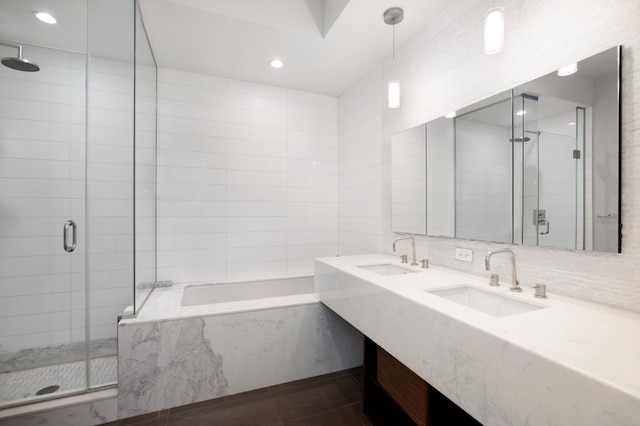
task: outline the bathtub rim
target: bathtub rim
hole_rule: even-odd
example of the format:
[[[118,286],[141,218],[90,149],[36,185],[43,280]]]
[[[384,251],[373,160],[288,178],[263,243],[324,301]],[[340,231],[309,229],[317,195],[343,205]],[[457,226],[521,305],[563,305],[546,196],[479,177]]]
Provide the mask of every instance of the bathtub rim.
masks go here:
[[[309,278],[313,280],[315,274],[298,274],[284,276],[252,277],[212,282],[208,281],[194,281],[175,283],[170,287],[155,288],[138,314],[134,317],[121,319],[118,325],[138,324],[217,315],[229,315],[244,312],[258,311],[270,309],[279,309],[316,303],[320,303],[319,295],[316,291],[298,295],[273,297],[212,304],[182,306],[181,301],[184,289],[189,286],[242,283],[247,282],[300,278]]]

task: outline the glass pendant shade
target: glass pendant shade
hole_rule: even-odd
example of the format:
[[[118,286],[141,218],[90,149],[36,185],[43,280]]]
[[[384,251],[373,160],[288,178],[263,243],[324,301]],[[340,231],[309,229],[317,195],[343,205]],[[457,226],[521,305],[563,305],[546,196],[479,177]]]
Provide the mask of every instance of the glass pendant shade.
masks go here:
[[[485,17],[484,38],[484,54],[495,54],[501,52],[504,47],[504,9],[499,7],[490,10]]]
[[[388,84],[388,108],[398,108],[400,105],[400,82],[397,80],[390,80]]]

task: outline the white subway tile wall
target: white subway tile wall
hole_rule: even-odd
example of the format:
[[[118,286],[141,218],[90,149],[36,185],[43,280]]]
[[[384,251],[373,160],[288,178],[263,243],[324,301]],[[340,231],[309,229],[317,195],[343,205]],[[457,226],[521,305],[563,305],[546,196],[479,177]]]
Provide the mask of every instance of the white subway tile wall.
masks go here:
[[[88,66],[87,89],[88,107],[87,116],[87,174],[86,185],[88,234],[86,239],[88,258],[86,273],[89,290],[90,340],[115,338],[117,317],[133,302],[133,269],[134,155],[134,77],[133,64],[92,56]],[[136,163],[140,163],[151,141],[142,137],[144,128],[149,128],[142,105],[138,105],[135,128],[140,129],[140,146],[136,146]],[[78,320],[84,322],[84,310],[85,300],[79,292],[76,302],[78,308],[75,312]],[[139,67],[137,91],[144,91],[144,68]],[[85,336],[78,329],[75,339],[83,340]],[[149,196],[142,199],[148,202]]]
[[[605,9],[597,0],[582,1],[577,9],[569,2],[539,2],[535,0],[507,0],[500,5],[505,8],[505,50],[498,55],[484,55],[482,47],[482,24],[488,5],[469,1],[452,3],[440,17],[398,49],[395,61],[388,58],[339,97],[340,119],[340,176],[345,178],[340,187],[340,247],[349,246],[354,254],[372,251],[390,252],[395,235],[391,232],[390,191],[390,140],[393,135],[553,71],[565,63],[587,57],[619,44],[623,45],[622,96],[622,191],[623,253],[619,255],[604,253],[587,253],[539,247],[513,246],[518,260],[518,274],[523,287],[539,282],[546,283],[548,290],[640,312],[640,282],[632,279],[640,274],[640,264],[637,260],[640,243],[638,205],[640,201],[638,186],[640,144],[634,143],[640,133],[637,108],[640,97],[640,76],[638,64],[623,58],[640,48],[637,28],[640,24],[640,3],[632,1],[619,2]],[[455,248],[461,245],[483,254],[497,246],[491,243],[449,238],[417,237],[418,257],[429,257],[432,263],[484,276],[484,256],[474,256],[473,263],[455,262]],[[371,222],[360,222],[351,211],[363,195],[346,184],[348,180],[359,175],[353,165],[353,157],[373,145],[381,146],[379,161],[370,167],[371,184],[378,187],[370,211],[383,212]],[[389,111],[380,97],[391,74],[401,80],[403,89],[402,106]],[[368,137],[356,144],[354,133],[368,127],[371,131]],[[503,263],[495,267],[508,271],[507,257]],[[380,120],[366,122],[364,117]]]
[[[374,70],[365,76],[354,86],[339,98],[338,108],[339,114],[339,156],[338,160],[339,176],[338,186],[339,196],[339,254],[344,255],[384,251],[382,244],[383,235],[382,224],[382,173],[380,165],[382,156],[381,125],[381,83],[379,70]]]
[[[158,138],[158,279],[180,281],[214,281],[248,277],[305,274],[313,274],[313,258],[337,254],[337,152],[337,98],[281,88],[166,69],[159,71]]]
[[[0,353],[8,353],[31,347],[66,344],[84,339],[84,304],[85,292],[83,275],[85,254],[84,209],[85,106],[84,55],[30,47],[29,54],[41,67],[40,72],[31,74],[0,67],[0,243]],[[62,229],[65,221],[72,218],[79,223],[79,239],[77,251],[69,255],[62,248]],[[11,56],[15,53],[3,47],[2,56]]]

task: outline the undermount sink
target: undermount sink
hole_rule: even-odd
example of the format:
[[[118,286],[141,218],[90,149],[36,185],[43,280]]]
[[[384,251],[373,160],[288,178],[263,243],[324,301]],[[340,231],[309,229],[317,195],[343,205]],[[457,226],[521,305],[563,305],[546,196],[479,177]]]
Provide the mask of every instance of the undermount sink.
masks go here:
[[[427,292],[450,301],[460,304],[495,317],[503,317],[541,309],[545,307],[522,301],[467,285],[460,285],[458,286],[435,290],[426,290]]]
[[[377,274],[385,276],[406,274],[419,272],[418,271],[405,268],[393,264],[385,263],[384,264],[362,265],[358,266],[358,267]]]

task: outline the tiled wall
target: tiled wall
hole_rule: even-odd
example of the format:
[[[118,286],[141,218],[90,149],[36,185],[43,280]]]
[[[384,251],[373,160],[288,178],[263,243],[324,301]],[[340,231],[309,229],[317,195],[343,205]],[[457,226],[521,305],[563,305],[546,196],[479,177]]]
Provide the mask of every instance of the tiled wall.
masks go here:
[[[131,64],[92,57],[88,79],[88,125],[85,126],[85,83],[86,65],[84,55],[39,48],[27,47],[31,57],[42,69],[36,73],[22,73],[3,67],[0,71],[1,144],[0,195],[2,202],[0,212],[0,353],[10,353],[21,349],[83,342],[85,338],[85,306],[87,299],[91,307],[90,340],[112,339],[116,337],[116,319],[132,301],[132,230],[133,88]],[[67,219],[73,219],[78,225],[78,243],[75,253],[66,253],[62,246],[62,228]],[[85,286],[85,271],[89,286],[88,295]]]
[[[133,143],[133,109],[134,103],[133,64],[93,57],[90,61],[87,82],[88,91],[87,150],[87,214],[88,231],[87,244],[88,259],[86,272],[89,285],[89,307],[92,339],[116,338],[116,320],[133,301]]]
[[[84,234],[84,199],[85,85],[84,56],[51,50],[25,46],[24,54],[41,66],[38,73],[24,73],[0,66],[0,352],[4,353],[30,347],[62,344],[84,339]],[[78,250],[70,255],[62,249],[62,230],[65,220],[76,219],[80,228]],[[2,56],[14,56],[16,51],[1,47]]]
[[[510,135],[510,128],[477,122],[472,120],[458,119],[456,123],[455,133],[456,195],[456,235],[462,238],[475,239],[482,239],[490,241],[511,241],[511,191],[512,185],[511,148],[508,142]]]
[[[382,101],[381,94],[381,83],[379,71],[375,70],[363,77],[360,81],[339,98],[338,110],[339,124],[339,180],[338,184],[339,198],[339,254],[345,255],[369,252],[380,252],[382,248],[382,221],[383,213],[380,159],[382,155],[380,106]],[[391,209],[390,204],[384,208],[390,215]],[[387,157],[391,154],[388,146]]]
[[[622,254],[572,252],[568,250],[535,247],[515,246],[521,285],[528,287],[537,282],[546,283],[550,293],[557,292],[640,312],[640,284],[634,279],[640,272],[640,264],[637,260],[640,244],[639,186],[640,178],[640,145],[634,142],[640,135],[637,106],[640,101],[640,66],[633,58],[640,48],[637,28],[640,24],[640,2],[622,1],[603,7],[602,3],[595,0],[582,1],[578,7],[570,2],[539,2],[535,0],[511,0],[503,2],[506,22],[505,51],[496,55],[483,55],[482,24],[488,5],[470,0],[455,2],[426,28],[397,50],[395,62],[388,59],[374,69],[339,98],[340,122],[340,157],[349,155],[357,138],[342,129],[354,129],[358,126],[349,118],[358,116],[381,120],[361,145],[361,149],[374,146],[381,154],[367,169],[374,182],[380,186],[373,211],[383,213],[378,227],[373,223],[363,233],[357,220],[340,223],[340,242],[357,252],[377,251],[390,252],[394,235],[390,229],[390,137],[395,134],[553,71],[565,63],[587,57],[619,44],[623,45],[622,97],[622,220],[624,225]],[[420,257],[429,257],[433,263],[485,276],[483,260],[485,252],[498,246],[490,243],[442,238],[420,237],[417,241]],[[392,72],[403,84],[403,102],[398,110],[388,110],[381,95]],[[474,250],[474,263],[454,261],[454,249],[460,246]],[[341,208],[355,203],[359,194],[347,192],[341,185]],[[508,277],[509,269],[506,255],[503,260],[496,258],[495,271]],[[355,172],[355,167],[340,161],[340,176],[349,176]],[[359,218],[368,219],[362,212]],[[365,162],[363,153],[358,157]]]
[[[418,126],[392,137],[392,191],[393,195],[392,214],[393,229],[408,233],[426,233],[426,210],[427,204],[426,195],[426,126]]]
[[[158,280],[207,281],[248,277],[306,274],[313,273],[313,257],[335,255],[337,251],[337,98],[298,91],[165,69],[161,69],[159,75],[158,194]]]

